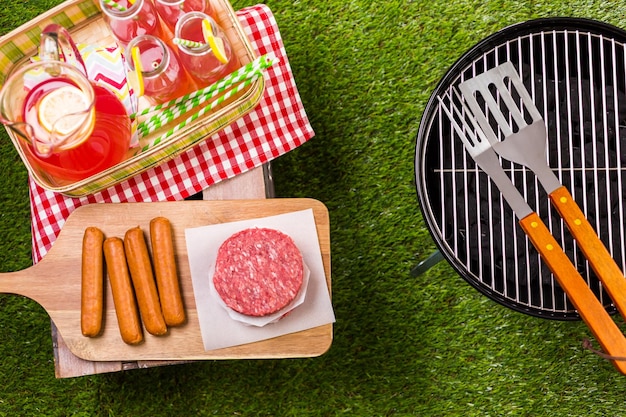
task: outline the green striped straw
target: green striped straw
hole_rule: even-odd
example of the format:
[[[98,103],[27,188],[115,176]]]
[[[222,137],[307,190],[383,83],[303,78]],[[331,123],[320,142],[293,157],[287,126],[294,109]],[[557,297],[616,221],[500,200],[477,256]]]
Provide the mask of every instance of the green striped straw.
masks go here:
[[[215,96],[209,94],[201,96],[192,98],[171,108],[166,108],[160,113],[141,123],[139,123],[137,127],[140,137],[146,136],[156,130],[157,130],[183,114],[202,104]]]
[[[203,46],[207,44],[206,43],[198,42],[185,39],[183,39],[175,37],[173,40],[174,43],[178,45],[185,46],[191,48],[198,48]]]
[[[157,129],[163,125],[168,123],[177,117],[190,110],[194,106],[200,105],[209,99],[217,95],[217,92],[211,92],[198,96],[194,96],[185,101],[183,101],[167,108],[162,109],[162,111],[152,116],[148,119],[143,121],[138,124],[138,129],[145,131],[145,134],[149,134],[154,130],[153,127]]]
[[[238,83],[252,76],[257,72],[268,68],[278,61],[275,56],[264,55],[236,70],[229,75],[209,86],[185,95],[181,97],[155,106],[149,107],[139,112],[131,114],[129,118],[133,119],[185,102],[192,98],[210,94],[215,95],[219,94],[227,89],[234,84]]]
[[[169,123],[173,120],[182,115],[201,105],[207,101],[223,93],[227,88],[225,89],[219,89],[211,93],[193,97],[172,107],[163,109],[159,114],[153,116],[149,119],[138,124],[137,128],[139,133],[140,137],[144,137],[165,125]],[[255,78],[262,75],[262,70],[256,69],[258,70],[247,73],[246,80],[253,77]],[[229,84],[228,88],[235,84],[245,80],[246,79]]]
[[[112,0],[103,0],[103,4],[104,3],[109,6],[120,11],[126,11],[127,9],[126,7],[122,6],[116,2]]]
[[[190,123],[196,120],[200,117],[211,111],[216,107],[251,84],[261,73],[257,74],[257,75],[247,79],[242,83],[230,90],[190,117],[180,123],[165,133],[148,145],[141,149],[143,152],[165,140],[172,136],[177,132],[185,128]]]

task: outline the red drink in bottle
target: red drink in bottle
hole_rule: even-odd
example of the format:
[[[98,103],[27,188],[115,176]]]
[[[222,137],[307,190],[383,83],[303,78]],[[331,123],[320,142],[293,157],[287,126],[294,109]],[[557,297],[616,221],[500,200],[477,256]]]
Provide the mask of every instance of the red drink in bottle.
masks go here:
[[[134,38],[128,46],[127,57],[127,61],[131,71],[136,71],[135,64],[129,56],[134,48],[138,48],[138,53],[142,71],[141,76],[143,80],[144,90],[144,95],[154,104],[160,103],[183,96],[185,94],[195,89],[188,77],[178,59],[171,49],[162,41],[158,38],[149,35],[145,35]]]
[[[198,47],[191,47],[183,45],[178,45],[180,60],[187,71],[198,83],[202,87],[212,84],[235,70],[239,65],[230,43],[223,31],[212,18],[202,12],[190,12],[182,16],[177,23],[175,34],[177,38],[204,44]],[[213,51],[212,46],[206,43],[203,31],[203,20],[209,20],[214,37],[219,40],[220,51]],[[219,59],[218,54],[225,58],[226,63]]]
[[[100,6],[104,13],[104,17],[110,28],[113,35],[121,46],[125,48],[131,40],[137,36],[147,34],[157,36],[161,36],[161,30],[160,21],[157,13],[151,0],[136,0],[132,2],[128,0],[117,0],[116,2],[127,10],[121,11],[108,5],[102,0],[100,0]]]
[[[213,15],[213,10],[209,0],[155,0],[155,6],[157,11],[163,22],[173,33],[177,22],[182,15],[189,12],[196,11],[202,12],[208,15]]]

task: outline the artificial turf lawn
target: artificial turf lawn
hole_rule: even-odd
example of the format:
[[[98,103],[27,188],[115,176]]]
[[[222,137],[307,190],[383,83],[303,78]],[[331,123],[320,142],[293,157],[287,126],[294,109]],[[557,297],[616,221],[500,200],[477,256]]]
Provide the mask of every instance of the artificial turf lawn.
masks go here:
[[[497,2],[493,1],[352,1],[304,0],[266,2],[275,13],[302,99],[317,137],[273,162],[277,196],[318,198],[329,207],[331,222],[333,301],[337,318],[331,350],[317,359],[213,361],[62,380],[55,380],[48,317],[36,303],[11,295],[0,295],[0,416],[36,415],[73,416],[239,415],[244,416],[390,416],[394,415],[443,416],[626,416],[626,377],[617,373],[610,364],[580,346],[590,334],[582,323],[549,321],[518,314],[479,295],[446,264],[439,264],[417,279],[408,272],[435,249],[419,210],[414,185],[414,145],[421,114],[436,83],[459,56],[481,39],[511,24],[538,17],[569,16],[593,18],[626,28],[626,4],[614,1]],[[0,271],[24,269],[31,264],[27,175],[4,132],[0,141],[1,166]],[[55,5],[61,1],[9,0],[2,2],[0,24],[4,34]],[[235,1],[235,9],[255,3]]]

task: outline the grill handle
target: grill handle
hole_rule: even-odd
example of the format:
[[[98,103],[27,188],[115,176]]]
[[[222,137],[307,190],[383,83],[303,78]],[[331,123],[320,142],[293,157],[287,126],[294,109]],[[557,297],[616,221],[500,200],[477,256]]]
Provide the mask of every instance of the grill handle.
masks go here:
[[[538,215],[534,212],[520,220],[520,225],[552,272],[555,278],[566,294],[605,352],[612,357],[626,357],[626,338],[571,262]],[[613,364],[622,374],[626,374],[626,361],[612,360]]]
[[[550,193],[550,200],[565,222],[585,257],[600,280],[621,315],[626,318],[626,280],[622,272],[609,252],[567,189],[562,186]]]

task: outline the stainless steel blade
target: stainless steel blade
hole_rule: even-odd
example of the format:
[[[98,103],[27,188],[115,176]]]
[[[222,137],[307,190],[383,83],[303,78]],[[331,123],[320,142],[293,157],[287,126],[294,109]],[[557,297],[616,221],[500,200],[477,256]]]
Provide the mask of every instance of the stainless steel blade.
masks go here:
[[[509,160],[528,167],[536,174],[544,189],[549,194],[562,185],[547,163],[546,139],[547,135],[545,123],[523,83],[511,62],[506,62],[500,65],[461,83],[458,88],[486,138],[499,155]],[[487,115],[493,118],[496,123],[495,126],[489,122]],[[479,97],[484,103],[484,107],[478,103]],[[500,132],[503,139],[497,138]]]
[[[497,187],[518,218],[522,219],[532,213],[533,211],[513,184],[502,168],[496,154],[481,129],[476,124],[475,120],[471,117],[471,113],[465,110],[464,103],[460,100],[458,105],[450,102],[450,107],[447,106],[440,96],[438,98],[442,109],[448,116],[452,124],[455,131],[463,143],[465,148],[476,163],[491,179]],[[463,108],[463,112],[459,111],[459,107]],[[469,121],[475,126],[470,126]]]

